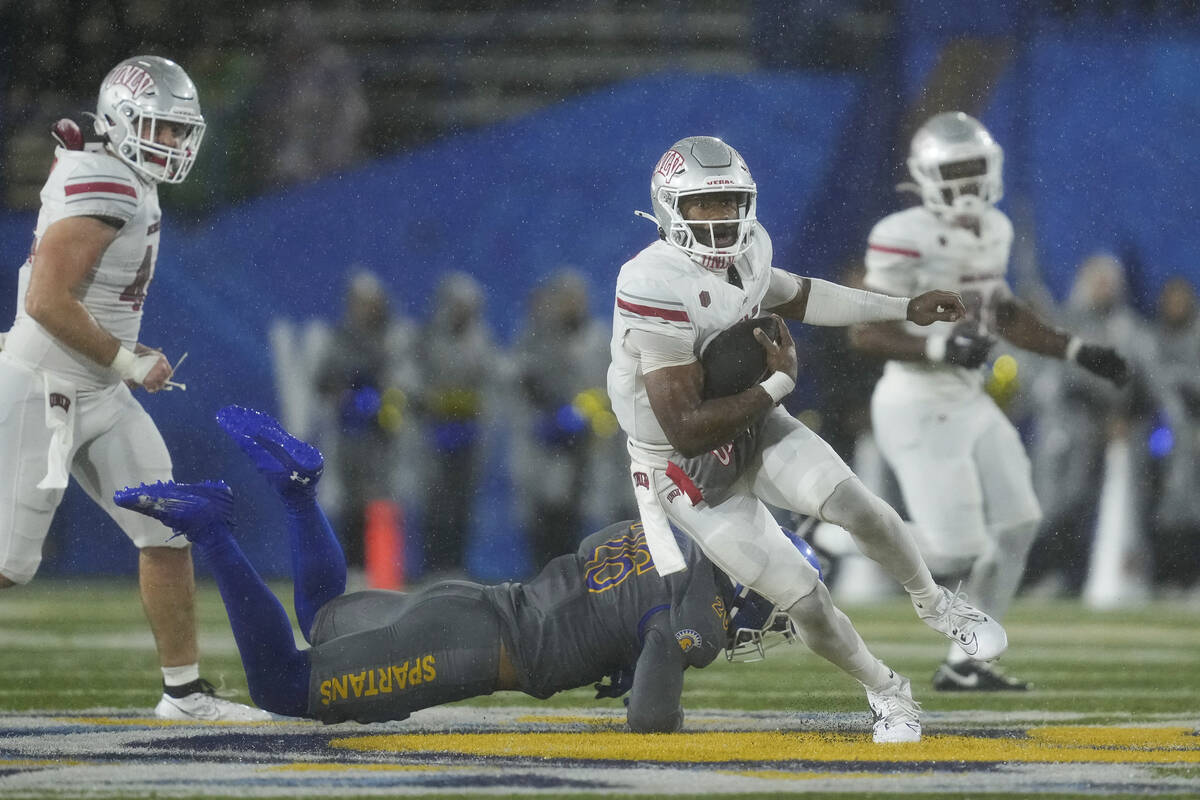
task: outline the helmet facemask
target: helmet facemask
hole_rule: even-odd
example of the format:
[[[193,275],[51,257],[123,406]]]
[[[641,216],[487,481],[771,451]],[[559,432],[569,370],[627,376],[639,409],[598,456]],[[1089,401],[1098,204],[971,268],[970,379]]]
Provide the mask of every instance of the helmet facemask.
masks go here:
[[[180,183],[185,179],[193,165],[205,130],[205,123],[187,114],[161,113],[147,111],[131,101],[122,101],[117,106],[117,118],[121,121],[106,130],[125,128],[124,136],[110,136],[110,141],[117,138],[121,143],[113,145],[119,157],[144,176],[153,181],[169,183]],[[172,124],[179,126],[182,133],[177,137],[175,147],[158,141],[162,126]],[[98,133],[101,125],[97,121]],[[105,124],[111,124],[106,117]]]
[[[735,592],[730,611],[730,633],[725,652],[729,661],[746,663],[763,660],[766,656],[766,651],[782,644],[790,644],[798,640],[798,632],[794,623],[786,612],[761,595],[740,584],[734,587]]]
[[[677,192],[664,188],[659,191],[659,201],[669,214],[669,223],[664,228],[664,234],[668,242],[710,270],[722,270],[728,268],[735,258],[746,252],[751,246],[756,206],[756,191],[731,191],[724,187],[699,191]],[[734,194],[738,196],[736,217],[711,220],[693,220],[685,218],[681,205],[687,198],[716,194]]]

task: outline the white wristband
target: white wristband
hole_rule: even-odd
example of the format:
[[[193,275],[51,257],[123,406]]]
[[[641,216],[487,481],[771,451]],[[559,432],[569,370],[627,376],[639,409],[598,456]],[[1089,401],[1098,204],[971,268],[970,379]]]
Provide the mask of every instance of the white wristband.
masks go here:
[[[794,380],[784,372],[775,371],[758,385],[765,389],[775,403],[779,403],[785,396],[792,392],[796,385]]]
[[[1069,341],[1064,352],[1063,358],[1068,361],[1075,361],[1080,349],[1083,345],[1083,341],[1077,336],[1072,336]]]
[[[945,357],[947,341],[945,337],[939,336],[931,336],[926,338],[925,343],[925,354],[927,359],[932,362],[939,363],[943,362]]]
[[[150,351],[137,355],[122,347],[110,364],[110,368],[118,372],[122,379],[139,385],[143,384],[146,377],[158,362],[161,354],[156,351]]]
[[[116,371],[124,379],[130,379],[138,357],[132,352],[124,347],[120,347],[110,364],[110,368]]]

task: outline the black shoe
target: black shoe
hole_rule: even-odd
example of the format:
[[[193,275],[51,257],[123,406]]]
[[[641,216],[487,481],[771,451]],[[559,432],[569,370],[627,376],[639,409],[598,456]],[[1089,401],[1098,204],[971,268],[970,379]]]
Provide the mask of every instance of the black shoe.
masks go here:
[[[938,691],[1026,691],[1032,688],[1032,684],[1026,681],[1022,681],[1004,674],[1001,669],[988,663],[971,661],[959,664],[944,663],[937,668],[932,680],[933,688]]]

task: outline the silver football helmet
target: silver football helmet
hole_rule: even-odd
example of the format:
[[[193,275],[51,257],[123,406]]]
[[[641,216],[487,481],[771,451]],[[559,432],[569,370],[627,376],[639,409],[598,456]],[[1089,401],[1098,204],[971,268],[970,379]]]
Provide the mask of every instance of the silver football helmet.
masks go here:
[[[195,161],[205,128],[195,85],[183,69],[173,61],[155,56],[136,56],[123,61],[111,70],[102,82],[98,97],[95,124],[97,134],[106,137],[114,154],[141,175],[154,182],[180,183],[184,180]],[[158,141],[163,125],[177,125],[178,135],[173,144]]]
[[[961,112],[945,112],[933,116],[920,127],[912,139],[910,153],[907,163],[909,171],[919,188],[924,205],[936,213],[978,216],[1001,199],[1003,193],[1002,176],[1003,151],[983,125],[971,116]]]
[[[661,157],[653,172],[651,182],[651,201],[654,217],[639,211],[641,216],[655,220],[665,240],[704,267],[716,271],[724,270],[750,247],[756,220],[756,185],[745,162],[736,150],[719,139],[705,135],[681,139]],[[737,193],[737,218],[706,221],[685,221],[680,209],[680,200],[691,196],[718,193]]]

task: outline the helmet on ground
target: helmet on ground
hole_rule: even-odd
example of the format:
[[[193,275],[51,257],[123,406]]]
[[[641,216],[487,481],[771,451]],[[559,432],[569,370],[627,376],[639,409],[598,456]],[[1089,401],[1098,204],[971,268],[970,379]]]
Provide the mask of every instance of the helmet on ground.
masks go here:
[[[136,56],[123,61],[111,70],[101,83],[94,126],[98,135],[106,137],[114,154],[146,179],[157,182],[180,183],[185,179],[195,160],[205,128],[195,85],[183,69],[172,61],[156,56]],[[173,146],[156,141],[164,125],[178,126],[179,135]]]
[[[703,266],[714,271],[723,270],[750,247],[755,221],[757,187],[740,153],[720,139],[706,136],[684,138],[676,143],[660,158],[651,177],[651,203],[654,217],[665,240]],[[724,220],[686,221],[679,206],[682,199],[699,195],[733,193],[737,198],[737,217]]]
[[[1003,150],[978,120],[962,112],[946,112],[935,115],[921,126],[913,137],[907,166],[918,186],[924,205],[933,212],[977,216],[1000,200],[1003,194],[1002,173]]]
[[[729,609],[730,624],[726,654],[729,661],[749,662],[762,660],[765,656],[765,651],[781,644],[794,642],[798,637],[798,633],[791,619],[783,608],[742,584],[734,584]],[[818,556],[808,542],[786,529],[781,529],[794,546],[817,571],[819,579],[823,576]]]

